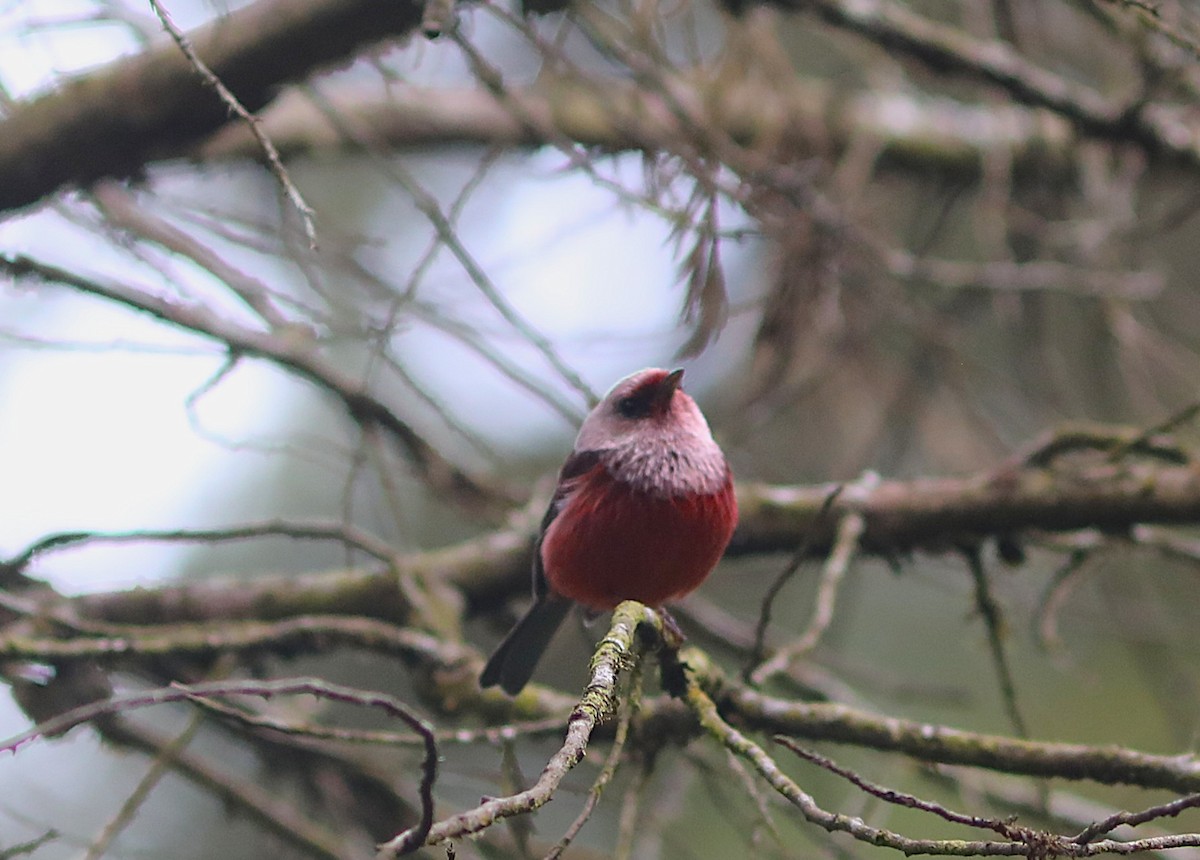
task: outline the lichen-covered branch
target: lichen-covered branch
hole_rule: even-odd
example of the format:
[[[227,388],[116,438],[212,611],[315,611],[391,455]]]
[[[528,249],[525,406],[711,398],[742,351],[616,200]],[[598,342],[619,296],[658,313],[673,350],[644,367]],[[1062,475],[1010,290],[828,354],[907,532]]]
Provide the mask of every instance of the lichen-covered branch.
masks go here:
[[[1002,833],[1004,840],[932,839],[913,838],[895,831],[872,826],[859,817],[832,812],[823,808],[789,776],[759,744],[727,722],[717,704],[703,687],[703,661],[690,653],[685,660],[686,702],[699,722],[702,732],[714,738],[734,754],[746,760],[772,788],[799,810],[807,821],[831,833],[840,832],[866,843],[899,851],[905,855],[968,856],[1026,856],[1032,858],[1059,856],[1083,857],[1109,853],[1126,854],[1155,849],[1200,845],[1200,834],[1189,833],[1125,842],[1112,839],[1089,842],[1049,832],[1014,826],[997,828],[993,820],[955,815],[959,822]],[[944,808],[918,802],[916,798],[892,792],[872,785],[872,793],[929,811]],[[1155,809],[1153,815],[1170,815],[1196,804],[1189,798],[1177,804],[1165,804]],[[976,735],[974,739],[983,749],[996,743],[1009,747],[1027,742]],[[1112,754],[1125,751],[1079,747],[1090,760],[1099,761]],[[932,734],[946,730],[926,725],[922,731]],[[899,723],[890,718],[880,723]],[[1192,768],[1200,776],[1200,766]]]
[[[605,721],[617,708],[617,674],[641,654],[642,643],[638,635],[638,628],[642,623],[657,627],[659,622],[652,612],[640,604],[626,601],[616,608],[608,634],[598,646],[591,665],[591,677],[582,697],[568,720],[566,738],[561,748],[553,755],[532,787],[511,796],[490,799],[473,809],[455,815],[435,824],[428,834],[427,841],[431,845],[453,838],[479,832],[508,817],[533,811],[551,800],[565,775],[582,760],[594,729]],[[380,858],[397,857],[408,839],[407,831],[380,847]]]
[[[720,673],[700,657],[689,653],[687,661],[703,663],[705,683],[717,682],[714,697],[722,713],[737,717],[739,725],[808,740],[823,740],[904,754],[923,761],[973,766],[1022,775],[1091,781],[1107,785],[1128,784],[1187,793],[1200,792],[1200,757],[1192,755],[1162,756],[1125,748],[1036,741],[964,731],[943,726],[874,714],[837,703],[810,703],[773,697],[743,686],[719,683]]]

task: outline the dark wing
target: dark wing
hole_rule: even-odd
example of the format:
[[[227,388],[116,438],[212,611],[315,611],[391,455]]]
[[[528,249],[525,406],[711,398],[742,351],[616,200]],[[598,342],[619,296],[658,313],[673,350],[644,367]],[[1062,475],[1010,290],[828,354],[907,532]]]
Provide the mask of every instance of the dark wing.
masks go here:
[[[542,539],[548,527],[562,510],[577,480],[599,465],[600,453],[595,451],[570,454],[561,470],[555,493],[543,518],[535,547],[533,566],[534,602],[493,653],[481,674],[480,685],[485,688],[499,684],[509,695],[516,695],[528,682],[538,662],[572,605],[572,601],[551,591],[545,576],[541,556]]]
[[[547,529],[560,512],[573,487],[574,481],[590,471],[599,464],[603,452],[594,450],[579,452],[572,452],[565,461],[559,473],[556,489],[542,520],[534,549],[533,562],[533,591],[535,598],[544,597],[550,590],[545,577],[541,555],[541,544]]]

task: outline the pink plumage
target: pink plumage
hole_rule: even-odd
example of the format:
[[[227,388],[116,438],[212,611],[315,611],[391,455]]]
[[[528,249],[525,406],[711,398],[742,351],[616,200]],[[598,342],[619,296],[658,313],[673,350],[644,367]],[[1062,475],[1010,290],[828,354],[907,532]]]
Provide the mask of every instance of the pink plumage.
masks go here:
[[[633,374],[617,383],[586,418],[559,476],[559,484],[542,524],[534,560],[534,603],[493,654],[481,676],[482,686],[497,684],[513,695],[524,686],[558,626],[574,601],[596,610],[610,609],[628,598],[656,607],[694,591],[715,567],[730,540],[738,518],[731,472],[698,407],[679,387],[683,372],[651,368]]]

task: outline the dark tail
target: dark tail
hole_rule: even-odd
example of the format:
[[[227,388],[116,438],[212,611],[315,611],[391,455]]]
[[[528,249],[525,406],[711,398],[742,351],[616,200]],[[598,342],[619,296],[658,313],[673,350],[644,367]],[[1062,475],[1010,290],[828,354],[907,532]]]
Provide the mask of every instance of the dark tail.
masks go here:
[[[545,595],[538,598],[502,641],[488,661],[480,677],[480,685],[486,688],[498,684],[508,695],[515,695],[520,692],[530,679],[541,657],[572,605],[572,601],[555,595]]]

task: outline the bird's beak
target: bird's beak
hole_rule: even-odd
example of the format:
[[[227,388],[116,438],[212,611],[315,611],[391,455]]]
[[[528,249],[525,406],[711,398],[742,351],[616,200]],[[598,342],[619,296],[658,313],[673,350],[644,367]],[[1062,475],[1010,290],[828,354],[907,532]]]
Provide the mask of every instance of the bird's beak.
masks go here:
[[[680,368],[672,371],[663,379],[661,383],[655,399],[657,404],[662,408],[668,407],[672,400],[675,391],[679,389],[684,373],[684,369]]]

